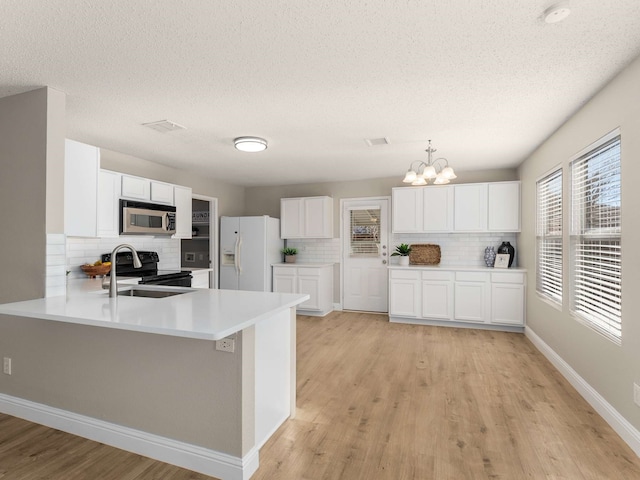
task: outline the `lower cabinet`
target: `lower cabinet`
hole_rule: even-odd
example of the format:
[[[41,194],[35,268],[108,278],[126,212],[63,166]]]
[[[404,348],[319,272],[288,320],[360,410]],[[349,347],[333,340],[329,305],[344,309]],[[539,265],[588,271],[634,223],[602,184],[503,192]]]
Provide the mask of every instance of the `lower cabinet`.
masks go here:
[[[391,321],[401,322],[459,326],[470,326],[474,328],[488,328],[515,331],[522,331],[525,323],[525,296],[526,278],[523,270],[499,272],[476,268],[467,270],[420,267],[390,267],[389,272],[389,316]]]
[[[210,270],[196,270],[191,273],[192,277],[192,281],[191,288],[199,288],[206,289],[210,288]]]
[[[273,291],[280,293],[295,293],[308,294],[311,298],[297,307],[298,313],[317,316],[324,316],[333,310],[333,264],[322,264],[318,265],[312,264],[299,265],[293,264],[279,264],[273,266]]]

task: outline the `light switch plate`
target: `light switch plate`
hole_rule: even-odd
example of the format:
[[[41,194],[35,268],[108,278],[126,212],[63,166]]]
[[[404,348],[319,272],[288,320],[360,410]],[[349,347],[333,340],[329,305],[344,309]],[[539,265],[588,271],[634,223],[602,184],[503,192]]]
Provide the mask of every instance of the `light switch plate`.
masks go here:
[[[634,383],[634,403],[638,406],[640,407],[640,385],[639,385],[636,383]]]

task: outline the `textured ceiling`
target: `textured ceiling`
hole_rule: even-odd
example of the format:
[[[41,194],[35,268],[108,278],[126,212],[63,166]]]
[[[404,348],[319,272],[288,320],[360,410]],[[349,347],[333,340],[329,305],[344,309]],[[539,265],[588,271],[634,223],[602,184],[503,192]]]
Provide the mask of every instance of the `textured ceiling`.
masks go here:
[[[536,0],[162,0],[150,1],[112,0],[2,0],[0,7],[0,97],[47,85],[67,93],[67,137],[175,167],[189,169],[238,185],[272,185],[401,176],[412,161],[426,159],[427,139],[459,171],[516,166],[560,125],[640,53],[640,0],[571,0],[572,15],[562,23],[547,25],[539,17],[552,2]],[[269,149],[257,155],[234,150],[232,139],[246,134],[267,138]],[[184,126],[186,130],[162,134],[140,125],[165,118]],[[365,138],[389,137],[391,145],[368,147]]]

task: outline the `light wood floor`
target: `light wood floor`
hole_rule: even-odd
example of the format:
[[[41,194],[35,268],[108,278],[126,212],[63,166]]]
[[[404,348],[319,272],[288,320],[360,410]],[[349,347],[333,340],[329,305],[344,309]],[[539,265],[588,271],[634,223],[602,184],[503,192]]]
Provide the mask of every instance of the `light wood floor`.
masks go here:
[[[640,479],[640,460],[530,343],[521,335],[483,331],[391,324],[381,315],[335,312],[324,318],[298,316],[298,418],[286,422],[260,452],[260,468],[251,480],[345,480],[588,479],[625,480]],[[187,479],[202,480],[211,478],[0,414],[0,480],[112,480]]]

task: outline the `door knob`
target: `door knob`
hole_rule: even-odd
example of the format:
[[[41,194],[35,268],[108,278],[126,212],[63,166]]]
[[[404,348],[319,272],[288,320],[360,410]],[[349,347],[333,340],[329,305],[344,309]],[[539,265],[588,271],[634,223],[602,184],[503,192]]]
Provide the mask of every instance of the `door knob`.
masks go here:
[[[382,263],[385,264],[388,262],[385,260],[383,260]]]
[[[383,251],[382,256],[386,256],[387,254],[388,253],[384,252]]]

